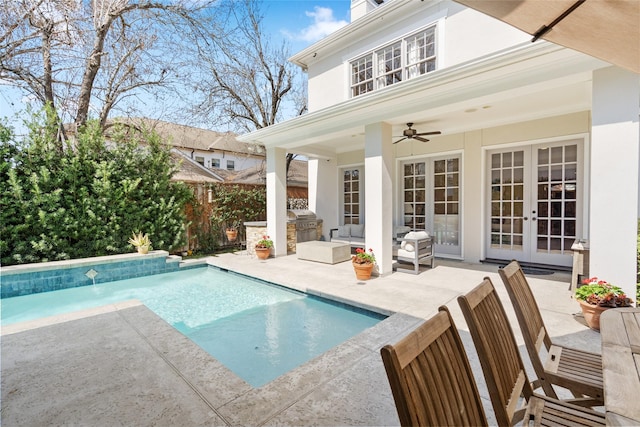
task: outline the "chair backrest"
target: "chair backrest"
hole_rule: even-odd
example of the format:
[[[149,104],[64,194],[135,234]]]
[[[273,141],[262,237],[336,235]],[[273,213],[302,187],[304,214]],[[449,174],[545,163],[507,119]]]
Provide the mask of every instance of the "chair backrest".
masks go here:
[[[380,350],[394,398],[401,425],[442,426],[463,426],[470,425],[487,426],[487,421],[477,387],[461,340],[452,318],[446,307],[441,307],[438,313],[394,345],[386,345]]]
[[[517,261],[513,261],[503,268],[499,269],[499,273],[506,288],[515,311],[525,341],[530,354],[534,348],[537,355],[543,344],[547,350],[551,347],[552,342],[544,323],[537,303],[522,269],[520,265]]]
[[[540,357],[540,350],[544,344],[547,351],[551,348],[552,342],[544,323],[537,303],[521,267],[517,261],[513,261],[505,267],[498,271],[506,288],[515,311],[530,359],[538,378],[546,378],[544,365],[543,361]],[[544,383],[542,384],[546,394],[556,398],[557,396],[551,385]]]
[[[457,298],[464,315],[476,348],[482,367],[498,425],[512,425],[521,420],[525,411],[520,406],[520,398],[523,394],[527,402],[533,393],[511,328],[503,306],[490,279],[486,277],[481,284],[465,295]]]

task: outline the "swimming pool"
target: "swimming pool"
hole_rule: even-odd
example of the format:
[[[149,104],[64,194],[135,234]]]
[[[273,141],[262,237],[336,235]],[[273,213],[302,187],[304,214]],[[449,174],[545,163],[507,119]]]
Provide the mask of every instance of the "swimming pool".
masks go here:
[[[254,387],[259,387],[379,322],[384,316],[338,304],[215,268],[208,267],[56,291],[2,299],[2,324],[6,325],[132,299],[137,299]]]

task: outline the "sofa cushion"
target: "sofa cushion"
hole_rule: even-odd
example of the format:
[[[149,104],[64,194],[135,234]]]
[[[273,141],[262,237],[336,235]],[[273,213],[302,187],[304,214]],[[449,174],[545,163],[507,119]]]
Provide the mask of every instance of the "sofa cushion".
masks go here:
[[[365,234],[365,225],[363,224],[351,224],[351,228],[350,232],[352,237],[356,237],[363,238]]]
[[[402,242],[401,245],[401,249],[402,249],[408,252],[413,252],[414,250],[414,245],[410,243],[404,242]]]
[[[350,225],[346,225],[342,226],[338,226],[338,237],[349,237],[351,236],[350,229],[351,231]]]
[[[415,252],[413,251],[409,251],[402,249],[398,249],[397,253],[397,257],[409,258],[413,259],[415,256]]]
[[[410,232],[405,235],[404,238],[407,239],[424,239],[429,237],[429,234],[425,231],[413,231],[415,232]]]

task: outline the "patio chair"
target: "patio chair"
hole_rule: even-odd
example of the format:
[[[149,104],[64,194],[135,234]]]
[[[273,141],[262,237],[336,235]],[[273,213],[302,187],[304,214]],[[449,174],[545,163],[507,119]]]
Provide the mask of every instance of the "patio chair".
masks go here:
[[[433,269],[434,256],[433,245],[433,238],[423,231],[417,232],[410,232],[400,239],[401,243],[400,247],[397,252],[396,260],[398,263],[395,267],[396,271],[409,272],[407,273],[418,274],[420,264],[428,262]],[[409,269],[401,266],[401,262],[413,264],[413,268]]]
[[[534,389],[541,387],[547,396],[558,398],[553,385],[560,386],[571,391],[576,398],[571,402],[583,406],[600,406],[604,405],[602,362],[601,355],[559,345],[553,343],[544,323],[536,301],[522,269],[517,261],[513,261],[505,267],[498,271],[504,283],[514,308],[526,346],[531,361],[538,379],[532,383]],[[540,352],[543,345],[548,353],[544,365]]]
[[[380,350],[394,398],[401,425],[442,426],[459,426],[470,425],[487,426],[487,422],[479,393],[461,340],[452,318],[446,307],[441,307],[439,312],[394,345],[386,345]]]
[[[458,301],[467,323],[480,360],[498,426],[513,425],[522,421],[530,425],[605,425],[605,414],[580,406],[546,396],[534,394],[531,384],[528,380],[513,332],[510,326],[503,306],[490,279],[486,277],[481,284],[465,295],[459,297]]]

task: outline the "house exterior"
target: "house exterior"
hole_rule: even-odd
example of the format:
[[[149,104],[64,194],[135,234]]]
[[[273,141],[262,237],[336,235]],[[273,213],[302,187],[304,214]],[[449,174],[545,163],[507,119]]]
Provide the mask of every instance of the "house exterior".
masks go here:
[[[309,208],[324,219],[324,234],[341,224],[365,223],[366,246],[374,249],[381,274],[392,272],[393,229],[398,226],[428,230],[435,238],[436,256],[475,262],[497,259],[571,267],[574,241],[587,240],[590,247],[590,273],[620,286],[630,295],[635,295],[640,131],[640,75],[570,49],[540,40],[532,44],[530,35],[450,0],[392,0],[386,1],[352,0],[352,23],[289,58],[308,73],[309,114],[238,137],[242,141],[263,144],[267,152],[268,230],[274,240],[276,256],[286,255],[286,233],[284,164],[287,151],[302,154],[309,157]],[[424,136],[428,143],[412,138],[401,139],[410,122],[417,133],[440,131],[439,135]]]
[[[259,167],[265,162],[265,155],[263,147],[238,141],[234,132],[220,132],[158,120],[143,118],[128,118],[126,119],[117,119],[118,122],[124,122],[151,129],[170,142],[176,150],[180,151],[184,156],[198,163],[205,168],[214,170],[239,171]]]

